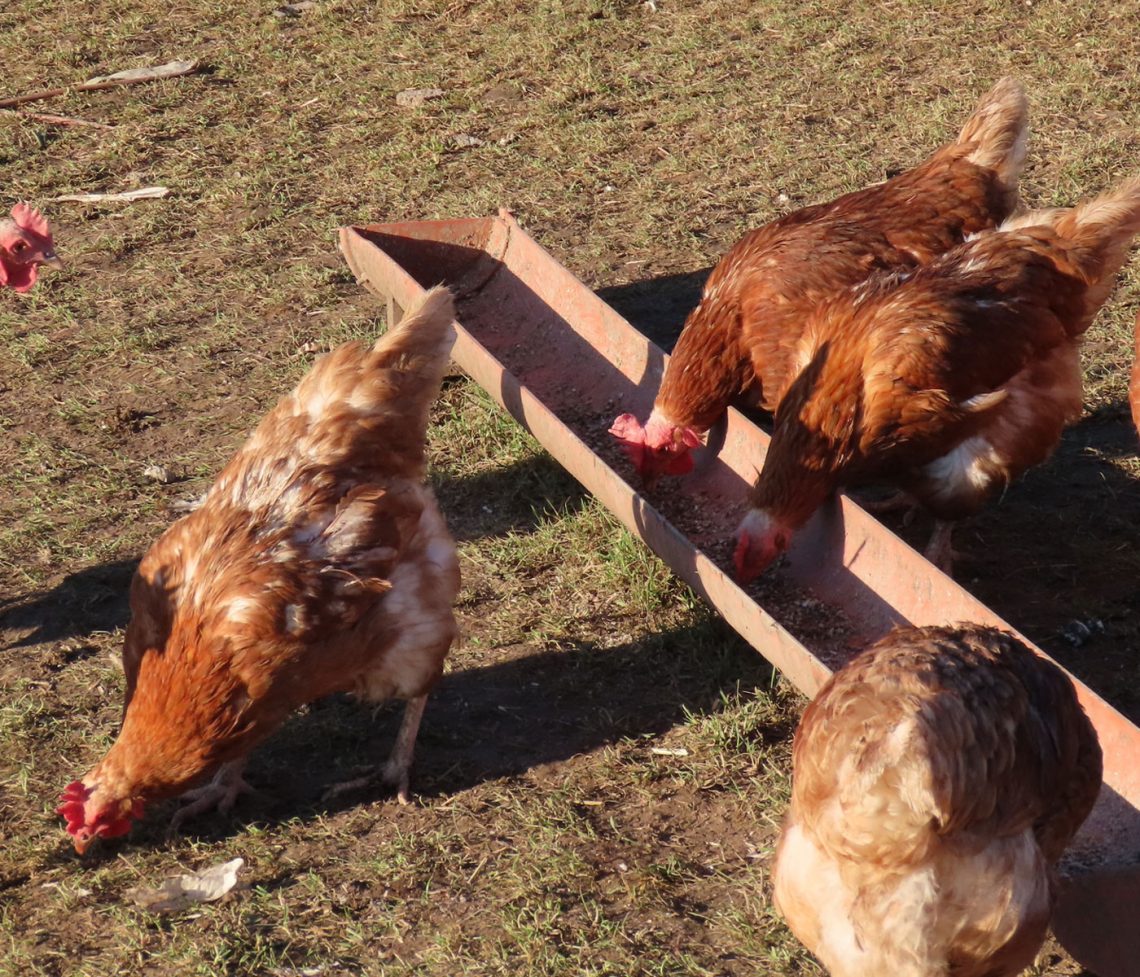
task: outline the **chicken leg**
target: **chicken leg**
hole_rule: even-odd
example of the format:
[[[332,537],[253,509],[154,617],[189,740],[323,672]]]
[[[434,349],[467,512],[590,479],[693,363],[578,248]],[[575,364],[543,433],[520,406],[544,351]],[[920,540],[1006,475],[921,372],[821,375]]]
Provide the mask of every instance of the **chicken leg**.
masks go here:
[[[211,809],[224,813],[231,809],[239,796],[243,794],[255,794],[259,793],[244,780],[243,773],[246,761],[242,758],[222,765],[212,780],[204,786],[187,791],[181,798],[184,804],[171,819],[169,834],[175,834],[186,819]]]
[[[414,754],[415,743],[427,700],[427,694],[407,700],[401,724],[391,754],[380,770],[372,769],[363,776],[332,786],[323,796],[326,801],[345,793],[367,786],[379,777],[382,782],[397,788],[397,800],[402,805],[410,804],[410,770]]]
[[[925,558],[937,567],[944,573],[951,577],[955,558],[959,556],[952,547],[952,535],[955,522],[936,518],[930,540],[924,553]]]
[[[857,496],[855,500],[864,511],[876,516],[895,512],[903,511],[902,523],[904,527],[908,527],[911,523],[918,508],[918,503],[907,493],[900,490],[896,490],[886,497],[879,499],[865,499]]]

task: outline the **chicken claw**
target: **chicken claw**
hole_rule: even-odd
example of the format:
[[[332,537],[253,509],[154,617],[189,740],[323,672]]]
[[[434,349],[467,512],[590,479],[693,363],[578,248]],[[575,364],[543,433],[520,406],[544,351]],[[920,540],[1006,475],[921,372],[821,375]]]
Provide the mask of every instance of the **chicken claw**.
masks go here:
[[[224,813],[231,809],[239,796],[243,794],[256,795],[260,793],[248,784],[242,776],[246,760],[241,759],[223,765],[212,780],[204,786],[187,791],[182,797],[185,805],[172,817],[169,832],[170,836],[175,834],[186,819],[211,809]]]
[[[322,800],[326,802],[344,794],[370,785],[378,779],[384,784],[396,787],[398,803],[405,806],[410,804],[410,772],[416,739],[428,696],[423,695],[407,701],[399,732],[391,754],[381,769],[365,768],[368,772],[362,776],[332,786],[324,793]]]
[[[855,500],[861,508],[868,513],[876,516],[899,511],[903,511],[902,522],[903,527],[909,527],[913,520],[918,508],[918,504],[910,495],[898,489],[884,498],[871,500],[859,497]]]
[[[953,564],[961,555],[952,548],[952,534],[955,523],[951,521],[936,519],[930,540],[924,553],[925,558],[948,576],[952,576]]]

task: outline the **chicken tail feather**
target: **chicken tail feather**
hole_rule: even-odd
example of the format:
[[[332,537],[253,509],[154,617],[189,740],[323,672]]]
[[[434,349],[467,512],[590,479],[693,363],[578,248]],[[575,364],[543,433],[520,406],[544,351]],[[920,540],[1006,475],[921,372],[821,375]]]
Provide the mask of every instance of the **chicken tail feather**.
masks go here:
[[[419,389],[424,409],[435,399],[445,374],[450,351],[455,339],[454,328],[455,308],[452,293],[444,286],[436,286],[425,294],[418,305],[408,310],[404,317],[376,341],[366,363],[366,369],[395,369],[408,378],[409,396]]]
[[[274,438],[292,438],[296,443],[296,453],[306,464],[325,467],[360,464],[363,470],[381,470],[409,477],[421,476],[429,410],[440,389],[455,336],[453,325],[455,313],[452,295],[444,286],[431,290],[369,349],[357,343],[345,343],[320,360],[289,397],[285,397],[263,423],[237,458],[254,457],[262,442]]]
[[[1028,102],[1021,84],[1015,78],[1005,77],[998,82],[981,100],[959,134],[958,144],[975,144],[975,148],[966,159],[978,166],[995,171],[1001,184],[1009,198],[1007,214],[1017,207],[1019,177],[1024,163],[1028,136]]]
[[[1116,188],[1060,214],[1055,223],[1055,232],[1079,249],[1076,256],[1082,270],[1093,280],[1111,278],[1124,262],[1132,240],[1140,230],[1140,176],[1134,176]]]
[[[403,465],[393,460],[407,474],[422,461],[430,408],[439,393],[455,339],[454,327],[455,307],[452,294],[445,286],[437,286],[426,293],[418,304],[408,309],[404,317],[379,338],[363,359],[361,366],[362,383],[356,396],[365,401],[374,399],[376,430],[393,456],[405,455]]]

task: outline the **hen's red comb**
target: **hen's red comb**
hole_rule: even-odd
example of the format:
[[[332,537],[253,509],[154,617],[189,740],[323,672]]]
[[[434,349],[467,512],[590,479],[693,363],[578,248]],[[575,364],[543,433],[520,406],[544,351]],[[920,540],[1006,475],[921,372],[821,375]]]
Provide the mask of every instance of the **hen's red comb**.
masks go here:
[[[39,211],[24,202],[19,202],[12,208],[11,213],[12,218],[22,229],[50,239],[51,235],[49,224]]]
[[[620,441],[636,444],[643,444],[645,440],[645,432],[643,427],[633,414],[628,413],[617,416],[608,432]]]
[[[637,470],[641,471],[643,467],[645,448],[645,430],[634,415],[626,413],[617,417],[610,428],[608,433],[618,441]]]
[[[85,822],[84,804],[94,790],[77,780],[72,782],[66,787],[61,796],[62,803],[55,809],[55,813],[67,819],[67,830],[72,833],[79,829]]]

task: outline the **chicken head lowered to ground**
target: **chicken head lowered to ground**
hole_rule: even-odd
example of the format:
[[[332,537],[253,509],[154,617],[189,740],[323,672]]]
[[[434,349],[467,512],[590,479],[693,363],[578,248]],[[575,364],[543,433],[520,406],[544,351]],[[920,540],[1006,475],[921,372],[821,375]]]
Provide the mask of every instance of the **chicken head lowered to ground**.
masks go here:
[[[148,803],[184,793],[217,773],[216,779],[188,795],[192,802],[175,819],[216,805],[225,808],[245,786],[241,776],[245,757],[298,707],[332,692],[349,691],[370,702],[396,698],[408,701],[395,747],[381,774],[406,801],[413,748],[427,695],[438,679],[457,630],[451,607],[460,582],[455,546],[424,478],[427,413],[439,390],[454,339],[452,298],[446,289],[436,288],[371,347],[356,342],[343,345],[320,360],[292,393],[281,400],[219,476],[199,509],[170,527],[143,558],[131,586],[131,618],[125,637],[126,706],[119,736],[105,757],[80,780],[68,785],[59,810],[80,853],[95,838],[123,835]]]
[[[881,183],[826,203],[800,209],[747,234],[727,253],[708,278],[699,304],[687,318],[644,428],[632,413],[617,417],[611,430],[648,484],[661,475],[683,474],[693,468],[689,453],[737,395],[742,394],[772,412],[801,365],[794,356],[807,311],[820,301],[877,271],[915,267],[962,242],[966,235],[994,227],[1015,211],[1027,137],[1027,103],[1020,84],[1006,77],[983,97],[956,139],[918,166]]]
[[[806,711],[795,738],[792,804],[777,851],[773,896],[791,929],[836,977],[1014,977],[1031,963],[1045,936],[1055,896],[1054,864],[1094,805],[1101,784],[1102,758],[1095,731],[1079,705],[1071,682],[1055,664],[1035,655],[1012,635],[975,625],[896,630],[832,677]]]

